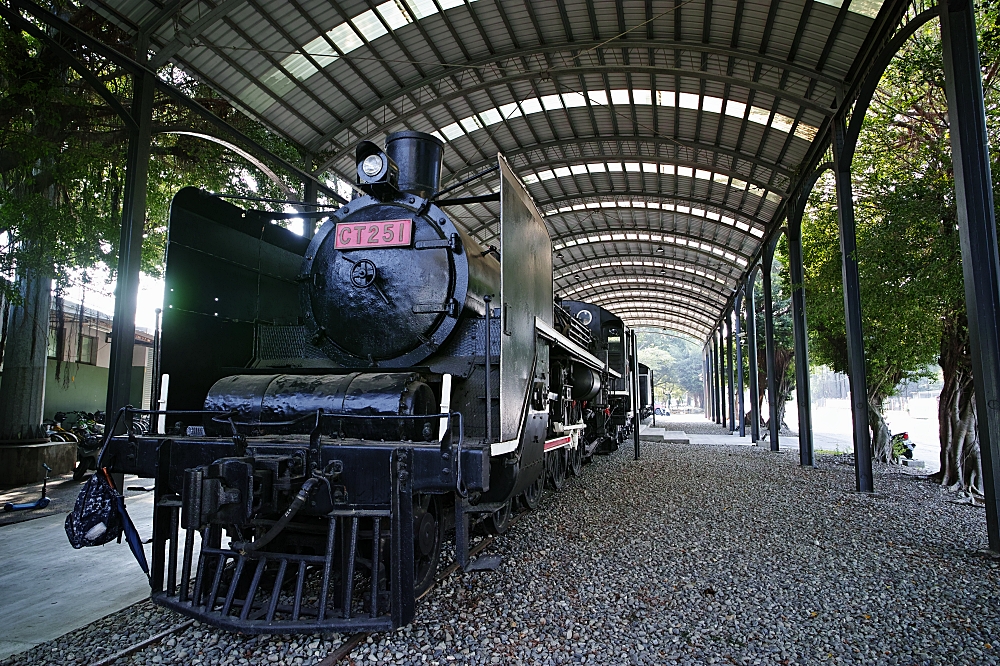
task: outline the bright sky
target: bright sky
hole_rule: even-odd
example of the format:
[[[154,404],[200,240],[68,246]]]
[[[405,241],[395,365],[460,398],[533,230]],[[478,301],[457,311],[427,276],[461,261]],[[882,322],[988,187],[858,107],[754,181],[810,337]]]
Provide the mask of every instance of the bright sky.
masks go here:
[[[115,281],[109,279],[108,270],[95,268],[89,271],[90,282],[84,286],[81,272],[73,276],[72,285],[63,289],[63,298],[76,303],[83,302],[86,307],[95,309],[111,317],[114,313],[115,305],[114,293]],[[137,326],[152,331],[155,326],[155,308],[162,308],[163,298],[163,280],[141,275],[135,322]]]

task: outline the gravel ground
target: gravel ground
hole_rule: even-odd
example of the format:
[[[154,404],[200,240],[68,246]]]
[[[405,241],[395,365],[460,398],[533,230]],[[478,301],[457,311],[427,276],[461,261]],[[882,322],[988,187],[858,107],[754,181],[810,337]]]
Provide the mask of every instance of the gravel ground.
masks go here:
[[[954,503],[943,489],[899,469],[877,469],[874,496],[853,494],[853,468],[841,458],[820,455],[816,469],[799,469],[796,455],[742,446],[686,446],[644,443],[644,460],[635,463],[625,451],[597,460],[558,494],[548,494],[538,510],[522,519],[490,549],[505,557],[499,571],[451,576],[418,608],[415,623],[401,630],[372,637],[350,655],[354,664],[660,664],[1000,664],[1000,564],[979,553],[986,545],[984,510]],[[244,637],[196,626],[119,664],[316,664],[342,637]],[[2,666],[17,664],[86,664],[184,619],[146,602],[2,662]]]

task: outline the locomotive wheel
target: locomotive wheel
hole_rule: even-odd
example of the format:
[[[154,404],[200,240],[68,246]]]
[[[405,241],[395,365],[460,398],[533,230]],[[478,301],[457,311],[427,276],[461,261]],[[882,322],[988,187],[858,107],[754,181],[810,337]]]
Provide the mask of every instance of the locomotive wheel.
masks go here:
[[[544,470],[533,483],[525,489],[521,496],[522,501],[527,508],[532,510],[536,508],[540,502],[545,484],[546,473]]]
[[[506,500],[502,508],[486,517],[484,522],[487,530],[490,534],[501,535],[505,533],[508,529],[513,512],[512,508],[513,498]]]
[[[582,471],[584,460],[583,445],[582,442],[575,447],[569,450],[568,459],[569,457],[569,470],[573,476],[578,477],[582,475]]]
[[[441,519],[440,503],[435,496],[427,494],[415,494],[413,498],[414,552],[414,592],[417,597],[429,590],[434,583],[444,535],[444,523]]]
[[[558,449],[546,455],[548,479],[552,488],[558,492],[564,487],[567,475],[567,453],[566,449]]]

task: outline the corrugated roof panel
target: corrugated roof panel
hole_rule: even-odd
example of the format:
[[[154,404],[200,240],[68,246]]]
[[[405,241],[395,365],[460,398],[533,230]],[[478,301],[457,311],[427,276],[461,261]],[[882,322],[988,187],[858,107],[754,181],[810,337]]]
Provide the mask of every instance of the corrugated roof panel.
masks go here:
[[[724,51],[704,56],[697,44],[703,40],[704,0],[693,0],[679,6],[682,39],[692,44],[676,50],[669,47],[674,37],[674,0],[653,0],[651,24],[642,2],[622,5],[628,37],[577,54],[549,46],[544,57],[528,10],[505,2],[442,0],[408,0],[404,3],[302,1],[307,17],[280,0],[256,0],[260,14],[247,3],[235,5],[229,15],[188,30],[203,35],[189,47],[181,45],[176,58],[189,70],[208,79],[231,99],[238,99],[287,136],[315,150],[330,148],[323,136],[337,141],[331,164],[343,172],[353,169],[353,143],[404,127],[448,133],[444,177],[485,164],[497,149],[507,151],[541,206],[576,207],[577,226],[599,230],[658,228],[710,238],[740,257],[758,250],[764,225],[776,217],[781,198],[758,187],[789,188],[789,177],[776,173],[768,163],[779,160],[790,171],[808,157],[815,135],[843,82],[816,80],[811,74],[833,30],[837,9],[821,2],[813,4],[794,61],[807,71],[794,71],[782,65],[798,27],[806,0],[781,2],[762,57],[757,57],[771,0],[746,0],[737,17],[737,0],[714,0],[709,48]],[[835,37],[821,76],[841,78],[854,66],[879,0],[872,0],[849,13]],[[564,0],[574,40],[612,39],[620,30],[615,1],[602,0],[594,4],[600,35],[592,34],[586,0]],[[731,284],[743,269],[717,261],[719,255],[676,244],[670,249],[701,273],[680,271],[692,285],[703,282]],[[533,0],[531,6],[548,46],[567,40],[557,0]],[[576,258],[607,259],[609,253],[650,253],[654,247],[631,238],[566,249]],[[453,212],[481,238],[492,238],[494,213],[488,206],[468,206]],[[126,23],[155,15],[160,8],[150,0],[105,0],[110,16],[118,10]],[[201,0],[184,5],[180,24],[187,26],[217,9]],[[320,33],[340,27],[346,57],[337,57]],[[291,52],[309,43],[326,69],[314,73],[307,58]],[[174,23],[168,19],[156,32],[156,44],[167,44],[174,38]],[[747,155],[745,159],[685,145],[696,142]],[[451,65],[481,58],[484,68],[442,68],[441,58]],[[725,54],[737,26],[742,57]],[[475,183],[463,191],[485,192],[490,184]],[[635,265],[626,269],[639,277],[652,269]],[[649,29],[657,41],[651,57],[646,40]],[[552,219],[552,229],[570,229],[569,223]],[[526,57],[512,56],[515,37]],[[308,91],[298,89],[296,78],[304,78]],[[626,293],[608,284],[605,293]],[[679,67],[682,77],[662,73]],[[247,39],[271,55],[254,51]],[[282,97],[278,103],[261,86]],[[291,79],[274,66],[280,61]],[[490,47],[505,57],[490,57]]]

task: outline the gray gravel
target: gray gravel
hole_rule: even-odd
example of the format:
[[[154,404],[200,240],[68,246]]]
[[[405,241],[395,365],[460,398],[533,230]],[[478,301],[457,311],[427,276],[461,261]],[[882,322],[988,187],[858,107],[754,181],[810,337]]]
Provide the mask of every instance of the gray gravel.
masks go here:
[[[870,497],[853,494],[853,467],[823,455],[814,470],[797,467],[797,454],[770,452],[756,447],[644,444],[644,460],[635,463],[626,450],[597,460],[558,494],[547,494],[540,508],[519,522],[490,549],[505,557],[500,571],[451,576],[420,606],[412,626],[372,638],[350,655],[354,664],[694,664],[1000,664],[1000,564],[979,553],[986,545],[983,509],[953,503],[952,495],[912,474],[882,467],[876,473],[877,492]],[[342,637],[244,637],[196,626],[119,664],[316,664]],[[2,662],[10,664],[86,664],[184,619],[146,602]]]

